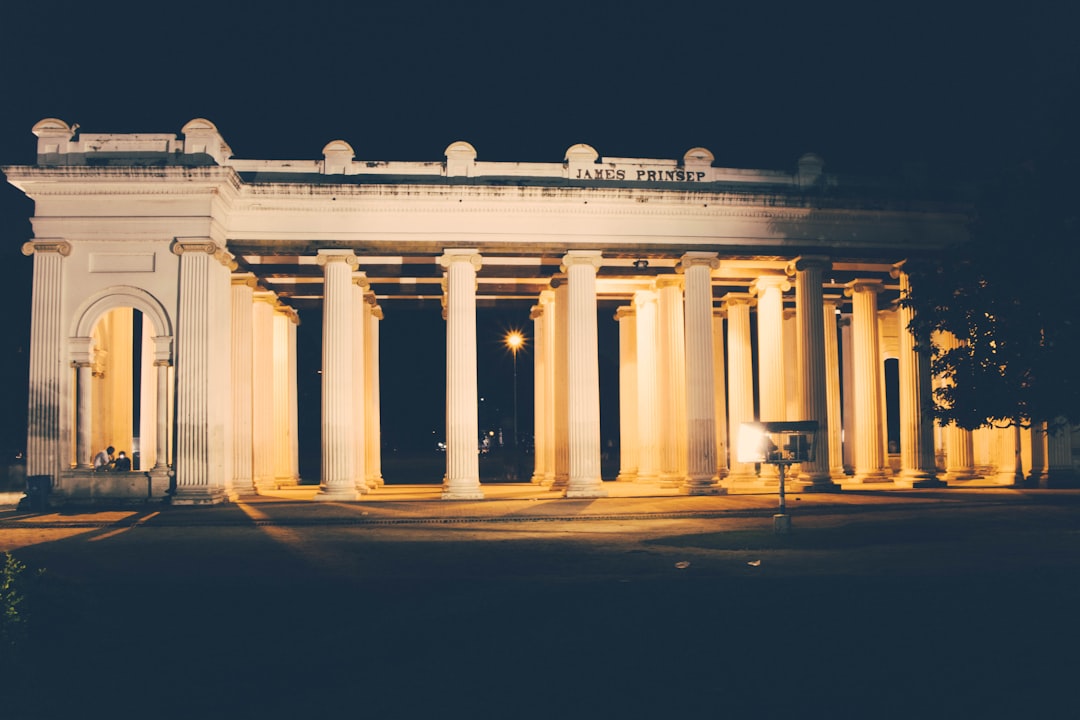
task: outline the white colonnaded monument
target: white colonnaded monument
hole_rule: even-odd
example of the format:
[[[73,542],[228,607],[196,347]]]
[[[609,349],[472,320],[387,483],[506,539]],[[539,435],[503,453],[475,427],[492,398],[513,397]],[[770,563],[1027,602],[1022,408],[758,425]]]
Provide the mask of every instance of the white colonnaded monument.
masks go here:
[[[482,499],[477,453],[477,301],[531,300],[535,361],[534,482],[559,489],[568,497],[602,497],[597,309],[614,305],[619,337],[619,482],[659,482],[692,494],[714,494],[775,486],[774,468],[739,463],[733,451],[743,421],[816,420],[815,459],[799,465],[790,482],[806,490],[876,482],[926,486],[993,473],[1014,455],[1013,434],[936,428],[926,413],[934,378],[906,328],[904,261],[966,240],[970,207],[958,196],[931,192],[917,182],[846,178],[828,173],[820,156],[805,154],[788,171],[720,168],[709,149],[691,148],[680,160],[601,157],[590,145],[570,146],[561,162],[484,162],[468,142],[455,142],[431,163],[358,160],[347,141],[328,142],[320,159],[277,161],[236,158],[212,122],[194,119],[177,134],[91,134],[53,118],[35,124],[37,164],[2,168],[9,182],[34,200],[33,236],[22,248],[33,260],[27,474],[50,478],[50,503],[170,499],[175,504],[212,504],[298,482],[296,359],[298,309],[322,308],[321,476],[316,500],[353,501],[381,485],[379,367],[379,330],[395,302],[439,296],[446,326],[446,499]],[[141,469],[130,473],[94,473],[92,456],[107,444],[130,448],[138,439]],[[1024,445],[1033,474],[1072,452],[1069,439]],[[899,419],[896,448],[886,441],[886,368],[893,363]]]

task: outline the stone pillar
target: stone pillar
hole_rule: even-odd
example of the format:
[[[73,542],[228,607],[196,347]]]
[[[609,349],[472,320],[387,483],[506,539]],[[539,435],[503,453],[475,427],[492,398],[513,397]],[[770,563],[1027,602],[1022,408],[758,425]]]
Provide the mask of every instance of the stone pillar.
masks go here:
[[[365,356],[366,445],[366,485],[372,489],[385,485],[381,472],[381,411],[380,388],[380,323],[383,318],[382,308],[377,304],[376,297],[372,292],[364,296],[370,310],[365,314],[366,331]]]
[[[76,433],[76,467],[83,469],[92,469],[94,451],[91,440],[93,411],[92,392],[92,364],[89,351],[89,338],[79,338],[84,341],[85,348],[76,353],[76,358],[73,362],[77,369],[76,374],[77,392]]]
[[[360,497],[356,487],[354,466],[355,432],[353,409],[354,362],[353,337],[355,331],[352,273],[359,264],[352,250],[319,250],[317,260],[323,268],[324,278],[323,334],[322,343],[322,454],[320,487],[313,499],[321,501],[352,501]]]
[[[23,255],[34,255],[29,360],[29,392],[27,438],[27,475],[50,475],[55,486],[62,484],[61,471],[68,464],[61,448],[62,432],[71,430],[60,426],[68,421],[61,417],[61,408],[70,407],[71,397],[62,388],[64,375],[70,372],[63,364],[60,327],[62,294],[63,259],[71,254],[71,246],[64,240],[33,240],[22,245]]]
[[[236,268],[232,256],[209,238],[175,241],[172,249],[179,257],[180,284],[177,335],[176,387],[177,397],[176,486],[171,503],[178,505],[216,504],[226,501],[225,484],[232,458],[226,455],[231,452],[231,394],[228,390],[231,359],[222,357],[222,350],[228,355],[231,317],[231,271]]]
[[[798,370],[798,420],[813,420],[818,422],[818,429],[813,438],[814,461],[800,463],[799,481],[810,485],[810,489],[821,491],[833,491],[839,488],[831,479],[829,448],[829,418],[825,328],[822,310],[824,303],[822,282],[824,271],[831,268],[831,260],[821,256],[802,256],[794,261],[792,269],[796,279],[796,322]],[[832,341],[835,347],[835,332]]]
[[[438,259],[446,271],[447,358],[447,469],[442,498],[449,500],[482,499],[478,465],[478,414],[476,328],[476,276],[481,264],[481,256],[473,249],[449,249]]]
[[[543,328],[544,380],[544,471],[543,484],[549,486],[554,485],[556,474],[556,421],[555,402],[556,390],[555,383],[556,361],[555,312],[555,291],[545,290],[540,293],[540,300],[543,311],[542,324]]]
[[[687,473],[686,462],[687,443],[686,434],[686,387],[685,326],[681,276],[659,276],[655,281],[658,297],[657,331],[658,359],[658,385],[660,457],[660,480],[665,485],[674,487],[681,486]]]
[[[1018,425],[1009,427],[994,427],[996,455],[997,460],[994,481],[1000,485],[1019,487],[1024,486],[1024,480],[1022,460],[1022,446],[1021,429]]]
[[[761,276],[751,286],[750,291],[757,295],[758,359],[758,371],[759,417],[762,422],[787,420],[783,321],[783,293],[791,288],[786,278],[778,276]],[[771,482],[778,478],[777,465],[761,464],[760,477]]]
[[[836,484],[848,479],[844,469],[843,454],[840,377],[841,372],[838,348],[838,327],[837,323],[840,298],[831,297],[823,299],[823,320],[825,347],[826,391],[828,411],[828,452],[830,477]]]
[[[554,288],[553,313],[553,383],[554,391],[552,396],[554,413],[553,438],[554,452],[553,459],[554,475],[551,488],[557,490],[564,490],[568,484],[570,468],[568,397],[568,360],[569,288],[565,275],[551,279]]]
[[[274,415],[273,394],[267,390],[273,387],[274,377],[274,311],[277,301],[275,293],[267,291],[254,291],[253,295],[252,316],[252,343],[251,374],[252,396],[251,400],[252,454],[252,478],[256,492],[276,489],[274,474]]]
[[[1031,422],[1031,465],[1026,484],[1030,487],[1045,487],[1047,476],[1047,424],[1043,422]]]
[[[948,482],[968,480],[975,478],[974,452],[972,431],[961,428],[956,423],[952,423],[943,427],[943,434],[946,451],[946,470],[944,479]],[[959,346],[959,340],[951,333],[942,332],[937,334],[937,341],[945,353]],[[941,379],[943,384],[952,380]]]
[[[714,308],[712,313],[713,337],[712,359],[713,363],[714,393],[714,413],[716,432],[717,476],[721,481],[728,476],[729,451],[727,419],[726,385],[725,338],[724,321],[726,317],[726,310],[719,308]]]
[[[1072,459],[1072,428],[1067,419],[1062,417],[1048,425],[1048,468],[1046,485],[1050,488],[1077,487],[1078,476]]]
[[[685,281],[685,389],[684,400],[686,423],[686,452],[684,456],[687,470],[680,488],[682,493],[694,495],[714,495],[726,492],[718,483],[715,409],[716,405],[715,383],[713,376],[713,324],[711,270],[719,267],[717,253],[699,252],[688,252],[680,259]]]
[[[273,379],[272,392],[274,452],[274,484],[279,488],[296,484],[296,478],[293,474],[291,424],[291,418],[295,410],[290,404],[289,330],[292,323],[293,312],[291,308],[279,305],[274,309],[273,322]]]
[[[144,471],[156,465],[156,393],[154,389],[156,381],[156,370],[154,366],[154,337],[157,332],[150,317],[143,313],[141,325],[141,349],[140,364],[139,405],[140,409],[138,437],[139,441],[138,449],[139,455],[138,464],[133,457],[133,469]],[[233,442],[235,446],[236,439],[235,422],[234,418]],[[230,378],[235,375],[230,371]]]
[[[853,361],[854,353],[853,349],[852,316],[848,314],[839,318],[841,352],[841,385],[843,389],[842,431],[843,437],[842,454],[845,476],[849,477],[854,474],[855,462],[855,448],[858,429],[856,425],[854,365]]]
[[[533,322],[534,384],[534,421],[533,444],[534,469],[530,482],[538,485],[543,483],[545,474],[546,386],[546,340],[544,336],[544,319],[543,306],[539,304],[530,307],[530,318]]]
[[[231,398],[234,430],[233,445],[233,472],[227,487],[227,492],[231,501],[243,494],[254,492],[253,465],[253,309],[256,278],[252,273],[233,274],[231,289],[232,334],[231,338],[232,386]]]
[[[369,283],[363,271],[353,274],[351,287],[353,318],[353,325],[351,334],[353,359],[352,372],[352,391],[353,447],[353,470],[355,486],[358,493],[367,493],[370,489],[366,479],[367,445],[367,434],[369,430],[366,423],[367,408],[366,391],[366,333],[367,317],[371,309],[365,302],[365,296],[369,287]]]
[[[294,310],[290,314],[290,322],[288,326],[289,378],[290,434],[291,447],[290,456],[292,464],[291,473],[292,479],[290,484],[295,485],[300,484],[299,453],[298,390],[297,335],[297,329],[300,322],[298,313]]]
[[[654,291],[636,291],[634,298],[634,304],[637,321],[636,333],[637,381],[637,426],[638,458],[637,481],[656,482],[659,478],[659,445],[657,421],[658,412],[657,367],[657,297]]]
[[[617,308],[615,319],[619,324],[620,362],[619,387],[620,391],[620,470],[616,480],[624,482],[633,482],[637,475],[637,388],[638,382],[637,359],[636,314],[632,305]]]
[[[733,489],[755,486],[758,480],[754,464],[741,462],[738,457],[739,439],[742,423],[754,421],[753,369],[752,358],[750,309],[755,299],[748,293],[729,293],[723,297],[727,312],[728,326],[728,408],[730,445],[732,456],[729,475],[726,480],[728,488]]]
[[[172,415],[169,406],[169,374],[170,362],[167,358],[156,354],[154,364],[157,373],[156,382],[157,403],[156,408],[156,459],[153,471],[160,475],[165,473],[169,465],[169,419]]]
[[[882,408],[880,373],[880,350],[877,311],[877,296],[884,286],[880,280],[855,280],[848,284],[845,291],[853,300],[853,357],[855,412],[855,423],[859,428],[855,448],[855,475],[851,482],[862,483],[886,482],[890,479],[886,468],[881,428]]]
[[[799,339],[797,323],[797,314],[795,308],[784,308],[783,313],[783,343],[785,402],[785,418],[789,420],[801,419],[799,401],[800,386],[799,345]],[[797,478],[799,467],[792,467],[793,472],[788,475],[792,480]]]
[[[568,400],[569,475],[565,496],[569,498],[590,498],[607,496],[607,492],[602,486],[601,460],[599,382],[599,364],[597,330],[596,272],[601,263],[601,253],[588,251],[570,251],[563,257],[563,265],[566,269],[569,300],[568,315],[568,369],[567,380]]]
[[[930,367],[930,341],[928,335],[915,336],[910,328],[915,311],[902,303],[910,292],[909,275],[898,265],[893,272],[893,276],[899,278],[901,302],[898,307],[900,344],[899,361],[899,384],[901,469],[895,483],[912,487],[939,487],[946,484],[936,476],[932,414],[932,379]]]

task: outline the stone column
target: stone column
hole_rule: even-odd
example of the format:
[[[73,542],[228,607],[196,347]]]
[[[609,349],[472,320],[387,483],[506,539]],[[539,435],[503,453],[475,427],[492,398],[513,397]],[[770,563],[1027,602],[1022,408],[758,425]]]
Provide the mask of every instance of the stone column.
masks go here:
[[[843,436],[842,453],[844,472],[848,478],[854,474],[855,462],[855,448],[858,429],[856,425],[854,364],[853,362],[854,352],[853,348],[852,317],[850,313],[839,318],[841,353],[841,385],[843,389],[842,432]]]
[[[568,484],[570,469],[568,385],[569,289],[566,275],[552,278],[554,291],[553,310],[553,385],[554,389],[552,397],[554,414],[553,436],[554,453],[553,458],[554,475],[551,488],[557,490],[564,490]]]
[[[847,476],[844,470],[843,452],[840,378],[841,370],[839,360],[837,330],[838,310],[841,298],[830,297],[823,300],[823,320],[825,348],[826,391],[828,411],[828,452],[830,478],[837,483],[847,480]]]
[[[139,456],[137,465],[133,457],[133,469],[144,471],[156,465],[156,394],[155,390],[156,374],[153,358],[155,346],[154,341],[157,332],[150,317],[143,313],[141,325],[141,352],[139,372],[140,379],[139,392],[139,444],[138,448]],[[226,480],[232,481],[235,476],[235,468],[232,476]],[[236,435],[235,429],[233,435],[234,446]],[[230,378],[235,375],[230,371]]]
[[[232,256],[209,238],[175,241],[172,249],[179,257],[180,288],[177,334],[176,390],[177,396],[176,487],[172,499],[172,504],[183,505],[217,504],[226,501],[225,482],[232,459],[225,454],[231,451],[230,422],[231,405],[227,382],[231,371],[229,357],[222,358],[222,349],[231,350],[228,338],[231,319],[231,271],[236,268]]]
[[[930,367],[930,341],[928,335],[921,335],[917,338],[910,327],[914,317],[914,310],[902,303],[910,292],[909,277],[900,264],[894,269],[893,276],[899,278],[901,302],[898,307],[900,344],[899,367],[901,470],[895,483],[912,487],[939,487],[946,484],[936,476],[932,415],[932,379]]]
[[[658,411],[657,364],[657,297],[655,291],[636,291],[634,298],[634,304],[637,321],[636,334],[638,383],[637,388],[637,401],[638,481],[656,482],[659,478],[659,445],[657,421]]]
[[[540,299],[543,310],[543,361],[545,374],[544,385],[544,473],[543,484],[549,486],[554,485],[556,474],[556,423],[555,400],[556,392],[555,383],[556,361],[555,312],[555,291],[545,290],[540,293]]]
[[[289,314],[290,320],[288,327],[289,380],[290,432],[290,439],[291,443],[290,456],[292,465],[291,472],[291,484],[296,485],[300,484],[299,454],[298,391],[297,330],[300,320],[297,311],[293,310]]]
[[[538,485],[543,483],[545,471],[545,447],[546,411],[545,407],[546,393],[546,340],[544,336],[543,307],[540,303],[530,308],[530,318],[533,322],[534,382],[534,423],[533,444],[534,470],[530,482]]]
[[[324,280],[322,394],[322,460],[320,489],[313,499],[321,501],[352,501],[359,497],[355,482],[354,455],[356,442],[353,409],[354,360],[353,337],[355,329],[352,273],[359,264],[352,250],[318,250],[318,263],[323,266]]]
[[[373,489],[384,485],[384,480],[381,474],[381,412],[380,389],[380,353],[379,349],[380,323],[383,318],[382,308],[378,305],[374,293],[369,292],[364,298],[370,309],[365,315],[366,330],[365,357],[366,443],[366,485]]]
[[[296,484],[296,479],[293,475],[291,425],[291,418],[295,410],[290,404],[289,329],[292,324],[293,309],[279,305],[274,309],[273,324],[273,390],[274,482],[278,488]]]
[[[168,470],[169,428],[169,419],[172,415],[169,405],[169,375],[170,361],[164,356],[167,352],[155,355],[154,365],[157,373],[156,382],[157,401],[156,408],[156,457],[155,466],[151,471],[163,476]]]
[[[63,364],[61,352],[61,317],[63,258],[70,255],[71,245],[64,240],[33,240],[22,245],[23,255],[34,255],[29,360],[29,392],[27,438],[27,476],[50,475],[55,487],[62,485],[61,471],[68,464],[61,448],[62,427],[61,408],[70,406],[70,395],[65,399],[63,376],[70,372]]]
[[[607,492],[602,486],[601,463],[599,381],[599,364],[597,330],[596,272],[601,263],[601,253],[589,251],[570,251],[563,257],[563,265],[566,269],[569,300],[568,313],[568,368],[567,379],[568,401],[569,475],[565,496],[569,498],[589,498],[606,496]]]
[[[860,428],[856,438],[855,453],[855,475],[851,482],[862,483],[887,482],[890,476],[885,467],[885,459],[881,430],[881,414],[880,349],[877,313],[877,296],[884,286],[880,280],[856,280],[847,284],[845,292],[853,299],[853,360],[855,408],[855,424]]]
[[[366,438],[369,429],[366,423],[367,406],[366,401],[366,331],[367,320],[366,315],[370,313],[370,307],[365,302],[365,296],[370,286],[364,272],[357,272],[352,276],[351,299],[353,313],[352,342],[353,363],[352,368],[352,391],[353,447],[353,471],[356,490],[362,494],[370,491],[366,478],[367,446]]]
[[[1047,476],[1047,424],[1043,422],[1031,422],[1031,466],[1026,483],[1030,487],[1045,487]]]
[[[716,432],[717,476],[721,481],[728,476],[729,451],[727,422],[725,338],[724,321],[726,317],[726,310],[714,307],[712,315],[713,331],[713,347],[712,351],[714,387],[714,413]]]
[[[717,253],[699,252],[688,252],[680,259],[685,281],[685,389],[684,400],[686,423],[686,452],[684,456],[687,470],[680,489],[684,494],[699,495],[712,495],[727,492],[718,486],[715,408],[716,402],[715,384],[713,376],[713,326],[711,270],[719,267]]]
[[[792,267],[796,280],[796,320],[798,371],[798,420],[815,420],[819,425],[813,439],[814,457],[812,461],[800,463],[799,481],[810,485],[810,489],[820,491],[833,491],[839,488],[831,479],[829,448],[828,367],[826,363],[826,343],[823,310],[824,302],[822,285],[824,271],[832,267],[830,259],[822,256],[802,256],[795,260]],[[832,341],[835,349],[835,331]]]
[[[633,482],[637,476],[637,390],[638,380],[637,359],[636,314],[632,305],[617,308],[615,319],[619,324],[620,362],[619,387],[620,391],[620,470],[616,480],[624,482]]]
[[[1078,485],[1078,476],[1072,459],[1072,435],[1073,429],[1066,418],[1061,417],[1048,425],[1048,467],[1046,485],[1050,488],[1072,488]]]
[[[253,295],[252,316],[251,400],[252,454],[252,477],[256,492],[276,489],[274,474],[274,416],[273,393],[267,390],[273,387],[274,375],[274,311],[277,301],[275,293],[267,291],[254,291]]]
[[[996,455],[996,471],[994,475],[994,481],[998,484],[1007,486],[1022,487],[1024,482],[1022,459],[1022,446],[1021,429],[1018,425],[1009,427],[994,427]]]
[[[727,311],[728,325],[728,402],[729,431],[731,451],[730,473],[726,481],[729,489],[737,489],[756,485],[758,480],[754,464],[741,462],[738,457],[739,439],[742,423],[754,421],[753,369],[752,358],[750,309],[755,299],[748,293],[729,293],[722,298]]]
[[[243,494],[254,492],[253,465],[253,309],[256,278],[252,273],[233,274],[231,288],[232,334],[231,338],[232,386],[231,398],[233,419],[233,472],[227,487],[227,492],[231,501]]]
[[[478,414],[476,328],[476,284],[477,272],[481,265],[481,256],[473,249],[449,249],[438,259],[446,271],[447,362],[447,469],[442,498],[450,500],[482,499],[478,465]]]
[[[751,292],[757,295],[758,359],[758,371],[759,417],[762,422],[787,420],[784,346],[783,339],[783,293],[791,288],[785,277],[775,276],[761,276],[750,287]],[[777,465],[761,464],[760,477],[771,482],[778,478]]]
[[[661,472],[660,479],[664,485],[681,486],[686,475],[687,431],[685,337],[685,326],[682,288],[683,284],[681,276],[662,276],[655,279],[658,297],[657,333],[658,341],[659,426]]]
[[[944,480],[950,482],[968,480],[975,478],[974,452],[972,431],[961,428],[954,422],[942,428],[946,452],[946,470]],[[943,351],[948,351],[959,346],[959,340],[951,333],[942,332],[937,334],[937,340]],[[941,383],[952,382],[942,378]]]

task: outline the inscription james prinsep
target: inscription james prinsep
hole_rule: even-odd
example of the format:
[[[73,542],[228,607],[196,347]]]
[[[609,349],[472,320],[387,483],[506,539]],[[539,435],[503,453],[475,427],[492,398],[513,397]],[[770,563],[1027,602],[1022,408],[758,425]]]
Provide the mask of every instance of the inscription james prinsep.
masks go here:
[[[706,174],[702,171],[690,171],[674,169],[666,170],[629,170],[621,168],[578,168],[574,179],[607,180],[632,180],[646,182],[702,182]]]

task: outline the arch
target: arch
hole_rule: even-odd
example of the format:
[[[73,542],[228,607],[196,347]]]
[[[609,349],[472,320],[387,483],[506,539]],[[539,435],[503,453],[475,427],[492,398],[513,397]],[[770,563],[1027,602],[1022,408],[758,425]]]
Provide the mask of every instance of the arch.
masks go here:
[[[153,295],[139,288],[128,286],[115,286],[97,292],[90,296],[75,313],[73,325],[69,334],[72,338],[89,337],[97,320],[110,310],[121,307],[133,307],[151,319],[159,337],[170,337],[174,334],[168,314],[163,306]]]

